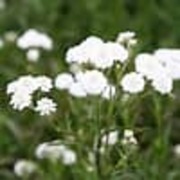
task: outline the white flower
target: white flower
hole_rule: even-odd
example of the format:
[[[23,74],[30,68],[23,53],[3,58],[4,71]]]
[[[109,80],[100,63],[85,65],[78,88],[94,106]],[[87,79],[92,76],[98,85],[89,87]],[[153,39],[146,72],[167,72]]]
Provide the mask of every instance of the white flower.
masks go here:
[[[180,157],[180,144],[176,144],[178,145],[175,145],[173,150],[175,155],[178,157]]]
[[[122,142],[122,144],[126,146],[133,145],[137,145],[138,143],[137,139],[134,137],[134,132],[130,129],[125,129],[124,132],[123,138],[121,142]]]
[[[106,99],[110,99],[115,96],[116,92],[116,88],[112,85],[106,85],[108,86],[104,89],[102,93],[102,97]]]
[[[56,106],[57,106],[53,101],[53,100],[46,97],[44,97],[37,101],[37,106],[35,107],[35,111],[40,112],[38,113],[42,116],[46,115],[50,115],[52,113],[56,111]]]
[[[76,153],[72,150],[69,149],[69,148],[62,144],[54,142],[47,142],[40,144],[36,149],[35,153],[37,158],[40,159],[47,159],[55,161],[60,160],[61,160],[64,165],[70,165],[74,164],[77,160]]]
[[[62,161],[64,165],[71,165],[75,163],[76,163],[77,159],[76,154],[75,152],[69,149],[65,149],[67,150],[63,151],[62,156]]]
[[[17,176],[22,177],[26,177],[31,174],[35,172],[37,169],[37,165],[31,161],[25,160],[20,160],[16,162],[14,166],[14,172]]]
[[[129,138],[123,138],[121,142],[122,142],[123,145],[137,145],[138,143],[137,139],[135,137],[131,137]]]
[[[78,82],[80,83],[87,94],[92,95],[97,95],[101,94],[107,85],[107,80],[103,73],[99,71],[95,70],[89,70],[85,72],[77,75],[76,77]]]
[[[90,36],[84,41],[80,44],[68,50],[66,56],[66,61],[69,63],[76,63],[78,64],[89,63],[97,68],[104,69],[111,67],[114,63],[116,61],[124,62],[127,59],[128,55],[128,51],[121,45],[115,42],[106,42],[108,43],[103,42],[100,38],[94,36]]]
[[[46,50],[51,50],[53,46],[53,43],[50,37],[49,36],[34,29],[30,29],[26,31],[22,36],[18,38],[17,42],[17,46],[22,49],[37,48],[42,48]]]
[[[69,49],[66,54],[66,61],[69,63],[77,63],[79,64],[83,63],[87,63],[91,61],[92,61],[92,59],[96,58],[99,47],[103,44],[103,42],[100,38],[93,36],[91,36],[86,39],[80,44],[76,46]]]
[[[166,76],[160,76],[159,78],[155,79],[152,81],[152,85],[156,91],[157,91],[164,95],[164,94],[168,94],[172,91],[173,87],[173,81],[170,77]]]
[[[73,82],[69,89],[69,93],[74,96],[77,97],[86,97],[87,95],[87,94],[80,83],[78,82]]]
[[[5,41],[10,42],[15,42],[15,41],[17,38],[17,33],[14,31],[9,31],[5,33],[4,36]]]
[[[113,145],[117,143],[118,139],[118,133],[119,135],[118,131],[112,131],[107,134],[103,135],[101,140],[103,145],[107,145],[105,144],[109,145]]]
[[[19,110],[20,111],[27,107],[31,106],[32,100],[32,96],[30,94],[26,94],[28,93],[21,91],[23,92],[18,92],[12,95],[10,102],[10,105],[12,105],[13,109]]]
[[[176,80],[176,79],[180,79],[180,50],[176,49],[159,49],[155,51],[154,55],[163,65],[167,70],[169,74],[172,78]]]
[[[122,79],[121,81],[121,85],[124,91],[127,92],[134,94],[132,93],[138,93],[143,91],[144,90],[145,82],[145,81],[141,75],[135,72],[133,72],[126,74]]]
[[[53,85],[52,80],[48,77],[44,75],[42,76],[40,76],[36,77],[36,81],[38,88],[39,89],[43,92],[48,92],[52,89]]]
[[[135,35],[136,35],[135,32],[127,31],[125,32],[121,32],[119,33],[116,41],[119,43],[124,43],[128,42],[133,39],[134,39]]]
[[[69,89],[71,85],[72,85],[74,81],[72,75],[67,73],[62,73],[58,75],[57,76],[55,80],[55,87],[58,89],[63,89],[61,90],[68,89]]]
[[[0,48],[3,48],[4,47],[4,43],[3,39],[0,38]]]
[[[156,79],[163,74],[167,74],[167,71],[159,61],[156,57],[150,54],[144,53],[145,54],[140,54],[136,57],[135,61],[135,65],[136,71],[143,75],[144,76],[148,79],[150,80],[155,79]]]
[[[126,138],[130,138],[134,136],[134,134],[133,130],[129,129],[125,129],[124,132],[124,137]]]
[[[37,62],[39,59],[40,55],[40,51],[37,49],[29,49],[26,54],[27,60],[33,62]]]
[[[5,9],[6,7],[6,1],[4,0],[0,0],[0,11]]]
[[[23,93],[32,94],[36,89],[37,91],[37,84],[34,77],[29,75],[25,76],[22,76],[20,77],[16,80],[9,83],[7,87],[7,94],[18,93],[16,92]]]
[[[60,144],[51,144],[47,142],[45,143],[43,143],[39,145],[38,146],[36,149],[35,154],[38,159],[44,159],[57,160],[61,158],[62,154],[66,149],[66,147],[64,145]]]

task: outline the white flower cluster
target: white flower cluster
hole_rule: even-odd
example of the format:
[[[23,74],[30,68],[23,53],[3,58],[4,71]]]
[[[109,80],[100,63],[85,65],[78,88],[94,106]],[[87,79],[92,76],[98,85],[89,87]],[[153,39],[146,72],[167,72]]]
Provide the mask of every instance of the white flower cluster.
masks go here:
[[[125,32],[123,32],[119,33],[116,41],[121,44],[123,44],[127,46],[128,47],[129,47],[133,46],[137,44],[137,39],[135,39],[136,34],[134,33],[136,32],[127,31]]]
[[[77,159],[76,153],[72,150],[70,149],[66,146],[58,142],[54,141],[55,142],[46,142],[39,145],[38,146],[35,153],[37,158],[40,159],[48,159],[54,161],[61,160],[61,162],[65,165],[74,165],[72,164],[76,163]]]
[[[101,71],[95,70],[85,70],[87,71],[77,73],[73,75],[67,73],[63,73],[58,75],[55,80],[55,86],[57,89],[64,90],[68,90],[68,92],[72,95],[76,97],[85,97],[88,95],[101,95],[105,98],[108,99],[113,96],[114,96],[115,92],[115,87],[109,84],[106,77],[104,75]]]
[[[19,160],[15,163],[14,168],[14,173],[19,177],[27,177],[32,174],[36,172],[37,170],[37,166],[34,162],[27,160]]]
[[[173,148],[174,155],[178,158],[180,158],[180,144],[176,144]]]
[[[145,53],[140,54],[136,56],[135,61],[135,71],[125,75],[121,81],[121,85],[124,91],[132,93],[136,93],[141,92],[144,90],[145,84],[145,80],[151,83],[152,87],[157,91],[162,94],[170,94],[173,88],[173,81],[175,80],[179,80],[180,78],[180,50],[172,49],[158,49],[160,50],[156,50],[153,54]]]
[[[134,133],[131,129],[125,129],[124,132],[123,138],[121,142],[122,142],[122,145],[127,146],[136,146],[138,143],[137,139],[135,138]]]
[[[78,45],[69,49],[67,52],[66,57],[66,61],[69,63],[85,64],[89,64],[94,65],[94,67],[101,69],[104,69],[112,67],[115,61],[121,62],[122,63],[127,60],[128,56],[128,52],[123,46],[118,43],[114,42],[103,42],[103,40],[99,38],[94,36],[91,36]]]
[[[110,131],[110,132],[105,134],[102,136],[101,141],[102,145],[115,145],[117,143],[118,139],[119,132],[116,130],[112,131]]]
[[[10,82],[7,86],[7,94],[10,95],[11,95],[10,106],[11,104],[14,109],[21,111],[26,108],[29,107],[31,107],[36,111],[40,113],[40,115],[48,115],[52,112],[55,112],[56,110],[56,104],[50,99],[46,97],[44,97],[41,99],[37,101],[37,106],[35,107],[33,107],[33,93],[40,89],[41,92],[48,93],[52,89],[53,85],[52,86],[52,81],[49,77],[45,76],[38,76],[36,77],[28,75],[26,76],[22,76],[17,79],[17,80]]]
[[[26,55],[28,60],[34,62],[38,61],[38,60],[40,56],[40,48],[46,50],[51,50],[53,48],[53,44],[52,40],[49,36],[44,33],[38,31],[34,29],[29,29],[21,36],[17,39],[17,46],[22,49],[25,50],[27,50],[27,54]]]

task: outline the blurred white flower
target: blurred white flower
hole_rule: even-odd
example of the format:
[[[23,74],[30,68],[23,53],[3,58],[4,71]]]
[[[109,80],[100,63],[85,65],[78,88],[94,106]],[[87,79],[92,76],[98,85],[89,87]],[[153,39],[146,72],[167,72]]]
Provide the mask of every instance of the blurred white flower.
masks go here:
[[[71,74],[67,73],[62,73],[58,75],[57,76],[55,79],[55,86],[56,88],[61,90],[62,88],[62,90],[69,89],[72,84],[73,84],[74,80]]]
[[[15,163],[14,168],[14,172],[17,176],[22,177],[27,177],[29,175],[34,174],[32,173],[36,172],[37,168],[37,166],[34,162],[27,160],[19,160]]]
[[[125,129],[124,132],[123,138],[121,142],[123,144],[121,145],[132,147],[132,146],[136,146],[138,143],[137,139],[135,138],[133,130],[129,129]]]
[[[79,82],[84,90],[85,90],[86,93],[90,95],[97,95],[101,94],[107,85],[107,80],[103,73],[99,71],[95,70],[88,70],[83,73],[79,73],[76,77],[78,83]]]
[[[32,96],[29,94],[22,91],[23,92],[18,92],[12,95],[10,102],[10,105],[12,105],[13,109],[21,111],[25,108],[28,107],[30,107],[32,102]]]
[[[62,156],[62,161],[64,165],[71,165],[75,163],[76,163],[77,159],[76,154],[75,152],[69,149],[65,149],[67,150],[63,151]]]
[[[171,93],[171,92],[173,88],[173,81],[170,77],[161,75],[161,76],[157,78],[152,81],[152,85],[156,91],[157,91],[162,94],[162,95]]]
[[[117,143],[118,139],[118,135],[119,135],[118,131],[112,131],[108,133],[104,135],[103,134],[101,141],[103,145],[107,145],[105,144],[109,145],[113,145]]]
[[[7,94],[11,94],[19,92],[22,93],[32,94],[35,90],[37,90],[38,87],[34,77],[30,75],[25,75],[27,76],[22,76],[17,79],[17,80],[10,82],[7,86]]]
[[[123,145],[137,145],[138,143],[136,138],[135,137],[131,137],[129,138],[123,138],[121,142],[122,142]]]
[[[115,86],[111,85],[107,85],[103,91],[101,95],[102,95],[102,97],[106,99],[110,99],[115,96],[116,92],[116,90]]]
[[[61,158],[61,154],[65,151],[66,147],[64,145],[60,144],[51,144],[47,142],[46,142],[44,143],[43,143],[39,145],[38,146],[36,149],[35,154],[38,159],[46,159],[57,160]]]
[[[144,54],[140,54],[136,57],[135,62],[135,67],[136,71],[143,75],[144,76],[148,79],[150,80],[159,78],[162,74],[167,74],[167,71],[155,56],[151,55],[152,54],[142,53]]]
[[[53,85],[52,80],[48,77],[44,75],[36,77],[36,80],[35,78],[38,88],[39,89],[43,92],[48,92],[52,89]]]
[[[179,158],[180,156],[180,144],[178,144],[174,146],[173,151],[175,155]]]
[[[90,36],[80,44],[76,46],[69,49],[66,54],[66,60],[69,64],[70,63],[84,64],[83,63],[89,64],[89,63],[93,65],[97,68],[103,69],[111,67],[114,63],[116,61],[124,62],[128,57],[128,52],[124,47],[119,44],[115,42],[106,42],[108,43],[103,42],[100,38],[94,36]]]
[[[66,54],[66,61],[69,63],[75,63],[79,64],[91,62],[92,60],[93,59],[97,57],[97,53],[99,48],[103,43],[103,41],[99,38],[95,36],[91,36],[86,39],[80,44],[69,49]]]
[[[42,33],[34,29],[30,29],[28,30],[21,36],[17,39],[17,46],[22,49],[37,48],[41,48],[47,50],[51,50],[53,48],[53,44],[52,40],[49,36],[44,33]]]
[[[0,49],[4,47],[4,43],[3,39],[0,38]]]
[[[77,160],[76,153],[72,150],[70,149],[66,146],[62,144],[58,143],[48,142],[47,142],[40,144],[36,149],[35,154],[38,159],[47,159],[55,161],[61,160],[64,165],[70,165],[74,164]]]
[[[16,41],[17,37],[17,33],[14,31],[7,31],[6,33],[5,31],[4,38],[6,42],[11,42],[12,43]]]
[[[53,101],[52,99],[45,97],[41,98],[41,99],[37,101],[37,106],[35,107],[35,111],[40,112],[38,113],[42,116],[49,115],[54,112],[56,111],[56,106],[57,106]]]
[[[87,95],[87,94],[80,83],[78,82],[73,82],[69,89],[69,93],[74,96],[77,97],[86,97]]]
[[[128,92],[133,94],[141,92],[144,90],[145,82],[144,78],[141,76],[142,75],[135,72],[131,72],[131,73],[126,74],[122,79],[120,83],[123,89],[123,91]]]
[[[40,57],[40,53],[39,49],[29,49],[26,53],[27,60],[31,62],[37,62],[38,61]]]
[[[126,32],[121,32],[119,33],[116,41],[119,43],[123,44],[128,42],[132,40],[133,38],[134,40],[135,34],[136,36],[135,32],[129,31],[124,31]]]
[[[122,63],[127,60],[128,56],[128,52],[124,47],[117,43],[113,42],[107,42],[100,46],[99,51],[96,58],[92,59],[92,64],[96,65],[95,66],[95,67],[103,69],[107,68],[112,67],[115,61],[118,61]]]
[[[130,138],[134,136],[134,134],[133,130],[129,129],[125,129],[124,132],[124,137],[126,138]]]
[[[6,8],[6,4],[5,0],[0,0],[0,11],[4,10]]]
[[[172,78],[176,80],[180,79],[180,50],[176,49],[159,49],[155,51],[154,55],[163,65],[166,69],[167,69],[168,73],[171,77]]]

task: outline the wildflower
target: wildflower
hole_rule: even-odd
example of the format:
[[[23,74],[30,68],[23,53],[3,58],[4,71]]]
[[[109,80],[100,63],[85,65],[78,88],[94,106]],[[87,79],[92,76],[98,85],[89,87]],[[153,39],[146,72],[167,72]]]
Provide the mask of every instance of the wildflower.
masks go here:
[[[105,144],[109,145],[113,145],[117,143],[118,139],[118,133],[119,135],[118,131],[112,131],[108,133],[104,135],[103,135],[101,140],[103,145],[107,145]]]
[[[0,11],[4,10],[6,7],[6,1],[4,0],[0,0]]]
[[[3,39],[0,38],[0,49],[4,47],[4,43]]]
[[[40,51],[37,49],[29,49],[26,54],[27,60],[33,62],[37,62],[40,56]]]
[[[121,142],[122,142],[122,145],[129,147],[136,146],[138,144],[137,140],[134,135],[134,132],[133,131],[129,129],[125,129],[124,132],[123,138]]]
[[[97,95],[101,94],[107,85],[107,80],[103,73],[99,71],[95,70],[89,70],[85,72],[80,74],[80,72],[76,77],[77,81],[81,84],[82,88],[84,89],[87,94],[92,95]]]
[[[38,113],[42,116],[46,115],[50,115],[52,113],[56,111],[56,106],[57,106],[53,101],[53,100],[46,97],[44,97],[37,101],[37,106],[35,107],[35,111],[40,112]]]
[[[170,75],[171,78],[176,80],[180,79],[180,50],[174,49],[159,49],[155,51],[154,55],[163,65],[167,70],[169,75]]]
[[[76,163],[77,159],[76,154],[75,152],[69,149],[66,149],[62,154],[62,161],[64,165],[71,165],[75,163]]]
[[[93,61],[92,59],[92,64],[96,65],[94,66],[101,69],[105,69],[113,66],[114,62],[116,62],[117,61],[122,63],[127,60],[128,56],[128,52],[127,51],[124,47],[117,43],[113,42],[106,42],[108,43],[104,43],[100,48],[97,56]]]
[[[110,99],[115,96],[116,92],[116,88],[112,85],[107,85],[103,91],[101,95],[102,95],[102,97],[106,99]]]
[[[14,31],[9,31],[4,34],[4,38],[6,42],[15,42],[17,38],[17,33]]]
[[[149,80],[157,79],[159,77],[163,74],[167,74],[167,71],[159,61],[156,57],[150,54],[147,54],[143,53],[145,54],[140,54],[136,57],[135,61],[135,65],[136,71],[143,75],[145,77]]]
[[[58,75],[55,80],[55,87],[58,89],[63,89],[61,90],[68,89],[69,89],[72,84],[73,84],[74,80],[71,74],[66,73],[62,73]]]
[[[124,132],[124,136],[125,138],[129,138],[134,136],[134,132],[130,129],[125,129]]]
[[[14,172],[17,176],[22,177],[26,177],[34,173],[35,171],[36,173],[37,167],[37,166],[34,162],[26,160],[19,160],[15,163],[14,168]]]
[[[36,152],[35,153],[37,158],[42,159],[48,159],[54,161],[56,161],[60,160],[65,165],[70,165],[74,164],[77,160],[76,153],[72,150],[70,149],[66,146],[62,144],[54,142],[46,142],[41,144],[36,148]]]
[[[26,75],[28,76],[22,76],[20,77],[16,80],[9,83],[7,87],[7,94],[11,94],[19,92],[20,93],[24,93],[26,92],[27,94],[31,94],[36,90],[37,90],[38,87],[34,77],[30,75]]]
[[[173,149],[174,153],[177,157],[180,157],[180,144],[176,144],[178,145],[175,145]]]
[[[166,76],[162,76],[162,74],[160,77],[155,79],[152,81],[152,85],[156,91],[157,91],[163,95],[166,94],[168,94],[172,91],[173,87],[173,81],[170,77]]]
[[[133,93],[131,94],[142,92],[144,90],[145,82],[144,78],[141,76],[142,75],[135,72],[132,72],[127,74],[122,78],[121,83],[121,85],[124,91],[126,92]]]
[[[73,96],[78,97],[86,97],[87,95],[87,94],[80,83],[78,82],[73,82],[69,89],[69,93]]]
[[[94,36],[90,36],[80,44],[76,46],[69,49],[66,54],[66,61],[69,63],[76,63],[78,64],[87,63],[93,59],[97,57],[97,53],[99,48],[103,43],[103,41],[99,38]]]
[[[89,64],[93,65],[97,68],[104,69],[111,67],[114,63],[116,61],[123,62],[127,59],[128,55],[128,51],[121,45],[115,42],[106,42],[108,43],[103,42],[100,38],[94,36],[90,36],[84,41],[80,44],[68,50],[66,56],[66,61],[69,63],[85,64]]]
[[[32,102],[32,96],[30,94],[23,92],[25,93],[21,92],[19,92],[14,94],[13,94],[10,101],[10,105],[12,105],[13,109],[21,111],[22,110],[27,107],[31,107],[30,106]]]
[[[47,50],[51,50],[53,46],[53,43],[50,37],[49,36],[34,29],[30,29],[28,30],[21,36],[17,39],[17,46],[22,49],[37,48],[41,48]]]
[[[132,40],[133,38],[134,40],[135,34],[136,36],[135,32],[127,31],[125,32],[123,32],[119,33],[116,41],[121,44],[127,43],[128,42]]]
[[[36,148],[36,152],[35,153],[37,158],[40,159],[47,159],[45,158],[49,159],[54,160],[60,159],[62,153],[65,149],[66,147],[63,145],[51,144],[47,142],[43,143],[37,146],[39,147]]]
[[[48,77],[44,75],[42,76],[40,76],[36,77],[35,81],[36,81],[38,89],[39,89],[43,92],[49,92],[52,88],[53,87],[52,80]]]

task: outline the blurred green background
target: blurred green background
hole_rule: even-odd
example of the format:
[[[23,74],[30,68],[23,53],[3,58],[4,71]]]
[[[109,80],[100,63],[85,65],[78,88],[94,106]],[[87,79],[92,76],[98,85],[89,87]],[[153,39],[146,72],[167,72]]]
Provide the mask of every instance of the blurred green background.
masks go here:
[[[10,173],[12,169],[14,161],[19,157],[31,157],[34,146],[38,144],[43,139],[52,139],[56,136],[49,127],[48,123],[41,121],[37,121],[38,117],[29,112],[25,112],[21,114],[12,110],[8,103],[8,99],[5,94],[5,86],[10,80],[14,79],[20,75],[29,73],[38,74],[45,74],[54,76],[60,71],[64,69],[64,55],[67,48],[79,42],[86,37],[90,35],[97,35],[107,40],[114,40],[119,32],[128,30],[136,32],[139,40],[139,49],[149,51],[159,47],[180,47],[180,0],[6,0],[0,0],[0,6],[4,2],[5,7],[0,9],[0,37],[9,31],[14,31],[20,34],[30,28],[34,28],[43,31],[52,37],[55,45],[53,52],[44,53],[40,62],[36,65],[28,64],[23,53],[12,45],[8,45],[0,50],[0,180],[11,180],[15,177]],[[177,109],[177,117],[179,111]],[[34,134],[34,132],[39,132]]]

